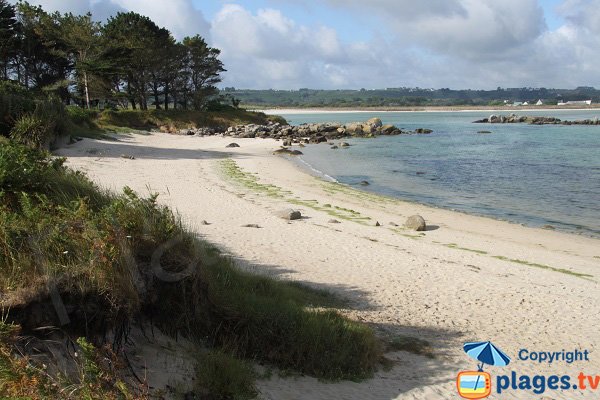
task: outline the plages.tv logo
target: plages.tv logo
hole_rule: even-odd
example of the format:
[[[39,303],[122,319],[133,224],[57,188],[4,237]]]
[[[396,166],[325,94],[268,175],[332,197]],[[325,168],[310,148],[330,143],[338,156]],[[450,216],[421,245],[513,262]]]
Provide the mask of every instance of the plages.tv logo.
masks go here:
[[[478,361],[478,367],[477,371],[463,371],[458,374],[456,383],[458,392],[460,396],[466,399],[481,399],[489,397],[492,391],[491,375],[483,370],[484,364],[495,366],[506,366],[512,360],[497,347],[489,342],[473,342],[465,343],[463,347],[464,351],[472,358]]]

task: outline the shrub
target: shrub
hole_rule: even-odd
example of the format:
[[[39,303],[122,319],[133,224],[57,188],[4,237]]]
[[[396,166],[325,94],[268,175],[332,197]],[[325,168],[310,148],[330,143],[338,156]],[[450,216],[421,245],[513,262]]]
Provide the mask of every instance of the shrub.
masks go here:
[[[20,143],[39,148],[43,147],[47,148],[56,137],[67,135],[70,127],[70,120],[63,104],[59,100],[38,101],[33,112],[21,115],[16,121],[10,132],[11,138]]]
[[[197,385],[201,391],[208,391],[213,399],[218,400],[226,400],[231,399],[238,400],[255,398],[256,394],[256,390],[254,386],[255,375],[252,367],[245,362],[224,353],[216,351],[212,351],[201,356],[198,363],[197,374]]]
[[[8,136],[10,131],[14,125],[15,121],[22,115],[32,112],[35,108],[35,103],[33,97],[26,89],[19,85],[8,81],[0,81],[0,135],[4,136]]]
[[[65,108],[70,119],[74,124],[87,127],[89,128],[94,127],[94,119],[96,119],[99,113],[95,110],[89,110],[76,106],[69,106]]]

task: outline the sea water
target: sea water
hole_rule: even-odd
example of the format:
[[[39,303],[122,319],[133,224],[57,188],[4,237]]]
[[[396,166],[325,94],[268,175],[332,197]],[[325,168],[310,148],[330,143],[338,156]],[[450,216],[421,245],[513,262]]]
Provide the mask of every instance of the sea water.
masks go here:
[[[334,150],[324,144],[306,146],[302,160],[316,170],[346,184],[356,185],[365,180],[371,185],[357,188],[434,206],[536,226],[550,225],[558,229],[600,237],[600,126],[580,126],[509,124],[474,124],[473,121],[487,117],[493,112],[483,112],[405,112],[315,113],[282,115],[292,124],[323,122],[353,122],[378,117],[386,124],[393,124],[404,130],[426,128],[434,130],[430,135],[381,136],[373,139],[343,139],[353,146]],[[566,120],[591,119],[600,116],[600,110],[553,110],[532,112],[518,111],[519,115],[553,116]],[[477,133],[482,130],[489,130],[489,134]],[[493,114],[510,114],[510,110]]]

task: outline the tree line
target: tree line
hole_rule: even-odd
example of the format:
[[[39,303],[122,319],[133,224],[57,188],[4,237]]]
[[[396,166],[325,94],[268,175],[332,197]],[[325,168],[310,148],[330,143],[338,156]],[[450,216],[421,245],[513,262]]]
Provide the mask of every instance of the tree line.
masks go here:
[[[119,13],[102,23],[94,20],[91,14],[77,15],[70,13],[48,13],[41,8],[22,1],[13,6],[5,0],[0,0],[0,80],[13,82],[32,92],[56,96],[66,104],[76,104],[88,108],[101,106],[140,109],[157,108],[204,109],[220,93],[216,86],[221,80],[221,73],[226,72],[219,58],[220,50],[210,47],[202,37],[198,35],[177,41],[168,29],[160,27],[149,18],[133,12]]]

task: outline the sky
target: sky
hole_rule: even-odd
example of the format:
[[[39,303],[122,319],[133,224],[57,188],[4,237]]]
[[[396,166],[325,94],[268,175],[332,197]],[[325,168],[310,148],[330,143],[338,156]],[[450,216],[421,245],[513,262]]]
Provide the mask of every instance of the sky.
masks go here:
[[[103,20],[120,11],[133,11],[146,15],[171,31],[177,39],[196,34],[203,35],[211,46],[219,48],[226,70],[222,85],[251,89],[345,89],[405,87],[472,89],[494,89],[498,87],[537,87],[574,88],[578,86],[600,86],[600,0],[280,0],[28,0],[50,11],[92,12],[96,19]]]

